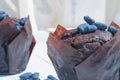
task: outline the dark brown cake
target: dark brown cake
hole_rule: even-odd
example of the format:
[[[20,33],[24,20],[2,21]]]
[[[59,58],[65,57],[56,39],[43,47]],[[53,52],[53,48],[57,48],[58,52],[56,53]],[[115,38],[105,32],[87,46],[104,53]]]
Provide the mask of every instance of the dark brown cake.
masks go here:
[[[105,43],[111,39],[112,38],[112,34],[110,32],[106,31],[102,31],[98,30],[92,33],[82,35],[82,34],[77,33],[77,29],[75,30],[76,29],[72,30],[69,30],[65,32],[65,33],[61,36],[65,38],[64,40],[62,37],[62,41],[63,40],[68,44],[74,48],[81,52],[85,55],[84,58],[81,58],[81,61],[75,64],[77,65],[78,64],[88,57],[100,47]],[[68,36],[70,35],[75,35],[73,36]],[[67,36],[66,38],[64,37]]]
[[[119,51],[120,47],[120,33],[119,26],[114,25],[117,29],[118,27],[118,31],[114,36],[110,33],[111,32],[98,30],[94,32],[86,34],[82,34],[78,33],[77,29],[69,30],[67,30],[63,27],[59,25],[58,25],[56,30],[54,33],[50,33],[49,36],[47,43],[48,51],[48,55],[50,58],[53,64],[58,76],[60,80],[119,80],[120,78],[119,74],[120,64],[119,65],[120,59],[119,60],[120,53]]]
[[[34,46],[35,44],[36,43],[34,38],[32,34],[32,31],[30,22],[29,17],[23,19],[27,19],[24,22],[24,24],[20,24],[20,19],[12,18],[7,15],[7,17],[5,12],[0,12],[0,72],[1,76],[3,74],[7,75],[5,74],[15,74],[20,72],[24,70],[25,70],[26,67],[31,54]]]

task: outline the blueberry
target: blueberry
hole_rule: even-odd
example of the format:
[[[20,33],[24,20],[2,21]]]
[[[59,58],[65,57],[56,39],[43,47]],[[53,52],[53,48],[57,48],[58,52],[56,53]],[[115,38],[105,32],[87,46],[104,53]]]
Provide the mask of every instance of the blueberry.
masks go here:
[[[103,32],[106,28],[107,30],[107,25],[104,24],[100,22],[95,22],[93,25],[97,26],[98,31],[99,30],[103,30]]]
[[[25,22],[26,22],[27,18],[22,18],[19,20],[19,24],[23,26],[24,26]]]
[[[21,31],[22,27],[19,23],[16,23],[15,25],[18,31]]]
[[[89,25],[89,33],[94,32],[98,29],[97,28],[95,25]]]
[[[96,22],[95,21],[95,20],[88,16],[84,16],[84,20],[89,24],[91,25]]]
[[[109,26],[108,29],[108,31],[112,33],[112,35],[116,35],[114,34],[118,31],[117,30],[114,26]]]
[[[51,80],[59,80],[57,79],[53,76],[52,75],[48,75],[47,79],[48,77],[48,80],[50,79]]]
[[[97,27],[94,25],[90,25],[86,23],[84,23],[80,25],[79,24],[78,28],[77,28],[79,33],[85,34],[93,32],[97,30]]]
[[[82,24],[77,27],[79,28],[77,28],[79,33],[86,34],[89,32],[89,27],[88,29],[89,24],[85,23]]]
[[[39,77],[39,73],[35,72],[36,73],[32,74],[32,80],[40,80]]]
[[[19,76],[20,80],[27,80],[31,78],[32,74],[31,72],[26,72],[28,73],[25,73]]]
[[[7,17],[9,16],[4,12],[1,11],[0,14],[0,21],[1,21]]]

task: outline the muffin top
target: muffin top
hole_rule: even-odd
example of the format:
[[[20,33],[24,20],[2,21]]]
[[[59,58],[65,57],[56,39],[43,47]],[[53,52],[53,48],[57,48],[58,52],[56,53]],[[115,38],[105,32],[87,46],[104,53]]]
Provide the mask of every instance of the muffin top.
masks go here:
[[[64,32],[62,36],[60,36],[60,39],[64,41],[66,43],[71,46],[75,49],[77,50],[84,55],[84,59],[83,57],[82,60],[80,61],[82,61],[88,57],[93,53],[99,48],[113,37],[117,31],[117,29],[113,26],[107,26],[106,24],[99,22],[97,22],[88,16],[85,16],[84,19],[86,22],[87,23],[80,24],[76,29],[66,30],[68,31]]]

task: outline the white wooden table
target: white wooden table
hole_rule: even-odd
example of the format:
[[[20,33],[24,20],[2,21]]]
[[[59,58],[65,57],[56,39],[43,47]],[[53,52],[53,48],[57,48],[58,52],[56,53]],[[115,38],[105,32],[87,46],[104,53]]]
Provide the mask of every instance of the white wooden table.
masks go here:
[[[48,36],[48,32],[40,31],[42,32],[35,33],[34,35],[36,40],[36,44],[32,54],[31,56],[28,64],[26,70],[21,73],[15,75],[5,76],[0,76],[0,80],[19,80],[19,75],[27,72],[33,72],[31,73],[38,72],[39,72],[40,76],[40,79],[42,80],[46,79],[49,74],[53,75],[53,76],[57,77],[56,73],[52,64],[47,54],[47,47],[46,43]]]

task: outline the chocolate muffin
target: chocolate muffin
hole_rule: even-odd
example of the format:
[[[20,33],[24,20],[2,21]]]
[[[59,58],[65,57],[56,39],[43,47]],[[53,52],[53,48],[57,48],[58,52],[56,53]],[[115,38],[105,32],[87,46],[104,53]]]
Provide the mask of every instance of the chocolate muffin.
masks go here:
[[[25,18],[23,18],[19,19],[8,16],[8,14],[2,11],[0,11],[0,72],[1,76],[3,74],[15,74],[20,72],[24,70],[25,70],[27,64],[31,53],[35,44],[35,40],[32,34],[31,23],[30,25],[29,17]]]
[[[63,27],[64,26],[58,25],[56,30],[54,33],[50,33],[48,39],[47,43],[48,51],[48,55],[52,62],[55,69],[60,80],[118,80],[120,79],[119,72],[120,66],[118,62],[120,61],[119,58],[120,54],[119,50],[120,48],[119,44],[120,42],[120,35],[119,26],[112,25],[108,26],[103,23],[99,22],[97,22],[88,16],[85,16],[84,19],[87,23],[80,24],[76,29],[68,30]]]

